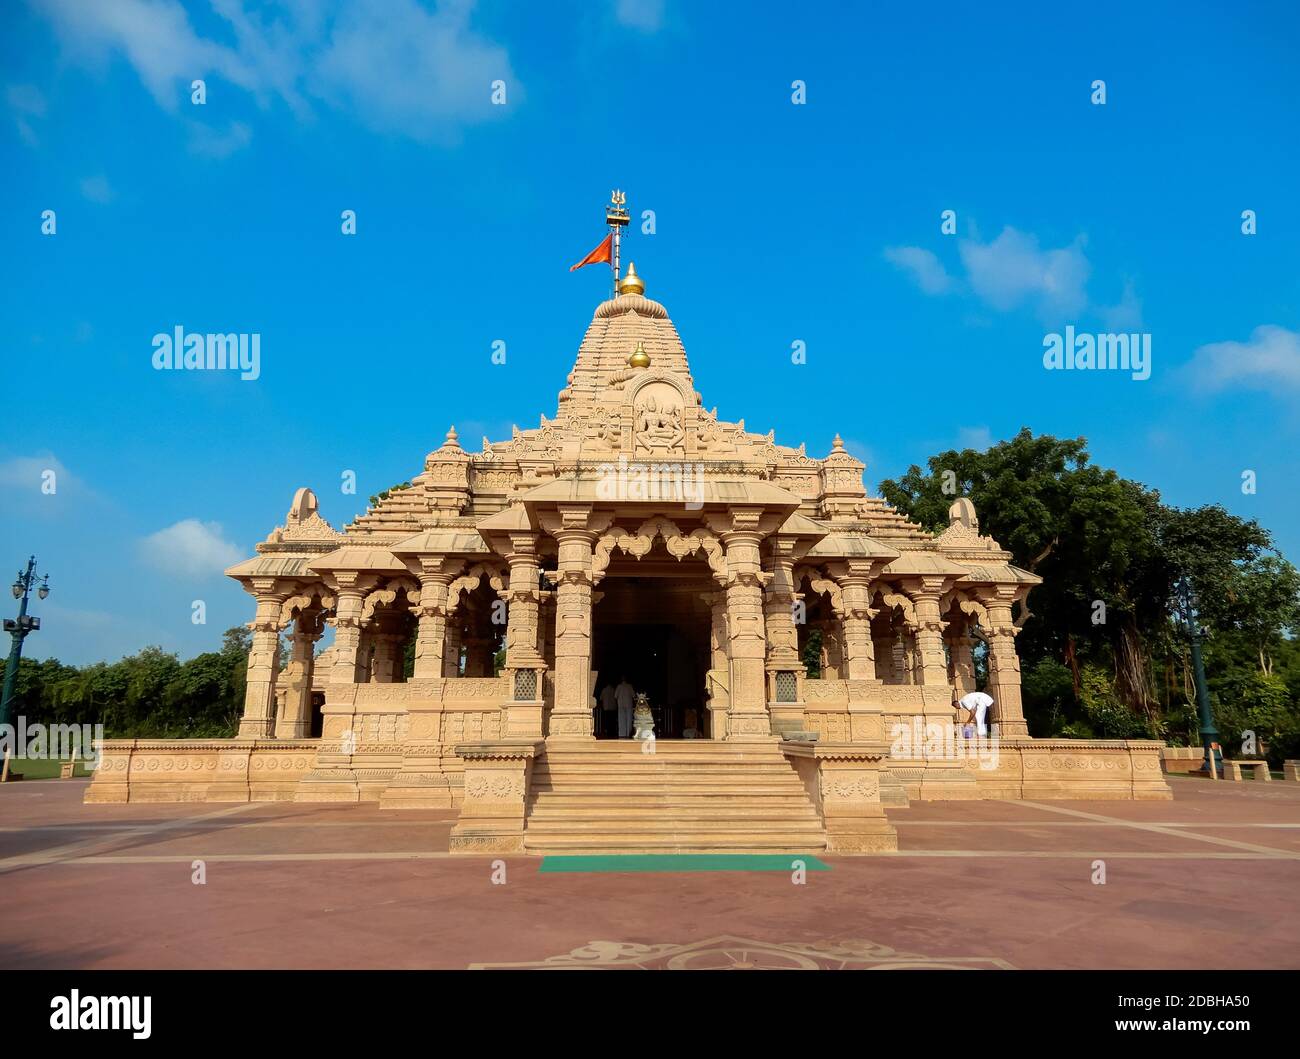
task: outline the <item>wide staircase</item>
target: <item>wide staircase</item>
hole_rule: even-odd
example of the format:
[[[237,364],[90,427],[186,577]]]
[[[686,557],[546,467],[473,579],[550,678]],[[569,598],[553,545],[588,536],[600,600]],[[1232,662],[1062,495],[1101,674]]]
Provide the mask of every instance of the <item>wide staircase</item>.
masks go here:
[[[574,744],[550,744],[534,765],[523,841],[530,852],[547,854],[618,853],[810,853],[826,849],[824,825],[795,770],[775,744],[699,740],[657,741],[653,753],[644,753],[638,742],[609,740]]]

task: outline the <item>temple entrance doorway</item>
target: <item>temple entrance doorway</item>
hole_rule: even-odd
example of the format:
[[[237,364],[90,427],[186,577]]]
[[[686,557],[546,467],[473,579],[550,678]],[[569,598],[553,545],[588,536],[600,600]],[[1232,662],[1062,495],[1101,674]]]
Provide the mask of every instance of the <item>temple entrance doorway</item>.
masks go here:
[[[595,729],[597,738],[618,738],[617,712],[600,708],[601,693],[606,686],[616,687],[625,677],[637,693],[647,694],[654,716],[656,739],[709,738],[709,712],[706,707],[705,688],[710,656],[710,608],[702,596],[711,590],[707,565],[668,560],[671,565],[658,569],[650,556],[622,576],[614,564],[597,590],[603,595],[593,609],[593,669],[597,672]]]

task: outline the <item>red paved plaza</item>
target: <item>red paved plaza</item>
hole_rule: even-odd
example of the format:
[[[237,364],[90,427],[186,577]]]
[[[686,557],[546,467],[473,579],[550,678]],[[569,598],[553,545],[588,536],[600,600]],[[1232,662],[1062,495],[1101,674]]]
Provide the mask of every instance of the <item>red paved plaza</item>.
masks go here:
[[[1029,968],[1300,967],[1300,784],[1226,784],[1172,776],[1173,802],[919,802],[888,814],[900,833],[898,854],[823,858],[833,870],[809,873],[801,886],[785,872],[561,874],[540,872],[538,858],[508,857],[504,885],[494,884],[492,858],[447,855],[453,813],[380,810],[374,806],[248,805],[81,805],[86,781],[22,782],[0,787],[0,864],[7,901],[0,964],[7,968],[446,968],[572,960],[644,966],[953,966]],[[195,860],[204,861],[205,884],[193,883]],[[1105,884],[1094,884],[1095,861],[1104,861]]]

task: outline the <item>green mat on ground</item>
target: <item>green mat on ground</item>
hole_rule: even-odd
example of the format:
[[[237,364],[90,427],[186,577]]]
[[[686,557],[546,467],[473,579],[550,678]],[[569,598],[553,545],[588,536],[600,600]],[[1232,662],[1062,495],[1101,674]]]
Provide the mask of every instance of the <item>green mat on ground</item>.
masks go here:
[[[626,855],[587,855],[545,856],[540,867],[541,872],[595,873],[600,872],[684,872],[734,871],[794,871],[795,861],[801,862],[807,871],[827,871],[831,868],[818,858],[809,855],[737,854],[630,854]]]

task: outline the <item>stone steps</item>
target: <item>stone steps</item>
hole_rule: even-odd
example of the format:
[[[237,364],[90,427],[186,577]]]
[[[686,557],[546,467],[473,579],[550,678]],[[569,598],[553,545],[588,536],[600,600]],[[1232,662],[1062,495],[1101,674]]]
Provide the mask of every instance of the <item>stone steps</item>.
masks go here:
[[[525,848],[534,853],[811,853],[826,849],[824,826],[797,773],[774,743],[731,743],[702,740],[657,743],[654,754],[643,754],[639,744],[622,741],[550,744],[533,767],[524,838]]]

